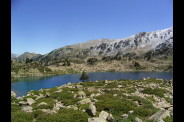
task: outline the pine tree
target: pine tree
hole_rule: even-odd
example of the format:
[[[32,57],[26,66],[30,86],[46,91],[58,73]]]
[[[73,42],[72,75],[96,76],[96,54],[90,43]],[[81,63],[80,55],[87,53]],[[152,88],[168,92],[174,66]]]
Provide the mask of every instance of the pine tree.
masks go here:
[[[84,83],[84,81],[89,79],[89,76],[85,73],[84,69],[80,78],[80,81],[81,79]]]

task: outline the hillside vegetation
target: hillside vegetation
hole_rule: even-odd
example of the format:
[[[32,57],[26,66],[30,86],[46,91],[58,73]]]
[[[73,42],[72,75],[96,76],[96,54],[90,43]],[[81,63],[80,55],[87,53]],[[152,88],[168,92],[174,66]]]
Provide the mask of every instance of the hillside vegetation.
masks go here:
[[[28,122],[32,121],[41,122],[46,121],[51,122],[49,121],[57,122],[55,121],[64,122],[116,122],[143,122],[141,121],[150,122],[161,121],[168,122],[172,122],[173,116],[173,97],[172,80],[155,79],[149,78],[145,78],[140,80],[110,80],[100,81],[80,82],[72,84],[70,83],[65,85],[52,88],[48,89],[42,89],[38,91],[31,91],[26,95],[22,97],[16,97],[16,93],[12,92],[11,105],[12,105],[11,109],[12,122],[21,122],[19,121]]]

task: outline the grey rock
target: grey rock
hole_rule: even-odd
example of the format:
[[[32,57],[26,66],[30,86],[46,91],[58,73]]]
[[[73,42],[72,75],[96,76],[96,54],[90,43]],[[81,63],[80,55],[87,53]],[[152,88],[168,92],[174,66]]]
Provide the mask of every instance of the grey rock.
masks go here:
[[[136,117],[135,120],[135,122],[142,122],[142,120],[140,118]]]
[[[16,97],[17,96],[15,92],[13,91],[11,91],[11,95],[12,97]]]
[[[23,108],[22,106],[22,111],[27,112],[33,112],[32,108],[33,109],[31,106],[24,106]]]
[[[46,102],[42,102],[37,105],[37,106],[48,105]]]
[[[78,91],[77,94],[77,98],[81,98],[81,99],[86,97],[86,94],[82,91]]]
[[[54,110],[58,111],[60,108],[64,107],[63,104],[64,103],[58,102],[54,105],[53,111]]]
[[[124,119],[127,119],[129,115],[128,114],[124,114],[120,116]]]
[[[135,111],[132,110],[127,113],[131,114]]]
[[[91,118],[88,118],[88,122],[108,122],[104,119],[99,117],[95,117]]]
[[[21,101],[17,103],[21,106],[26,105],[28,105],[28,103],[24,101]]]
[[[91,103],[88,108],[87,113],[91,116],[95,116],[96,114],[96,106]]]
[[[99,117],[100,117],[106,120],[109,115],[110,114],[104,111],[101,111],[99,115]]]
[[[31,98],[28,98],[26,99],[28,104],[31,105],[36,102],[36,101]]]
[[[23,98],[19,96],[18,98],[17,96],[17,100],[23,100]]]
[[[91,102],[91,99],[89,98],[84,98],[86,99],[83,99],[77,103],[81,104],[87,104]]]
[[[160,120],[166,118],[168,116],[170,116],[170,112],[167,110],[161,110],[157,112],[150,117],[149,120]]]
[[[116,87],[120,88],[123,88],[123,85],[119,85]]]
[[[42,112],[49,114],[51,113],[51,110],[49,109],[41,109]]]

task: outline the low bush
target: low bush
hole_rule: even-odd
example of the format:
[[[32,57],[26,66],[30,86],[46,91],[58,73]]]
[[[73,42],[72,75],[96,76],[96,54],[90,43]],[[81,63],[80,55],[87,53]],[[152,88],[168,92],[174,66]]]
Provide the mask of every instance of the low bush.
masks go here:
[[[133,110],[136,106],[137,108],[137,105],[131,101],[126,99],[120,99],[120,98],[109,95],[104,94],[106,95],[102,95],[96,98],[99,100],[95,103],[95,104],[97,108],[97,111],[101,111],[103,110],[108,111],[114,115],[116,116],[120,116],[125,113],[126,113],[131,110]]]
[[[49,115],[41,116],[38,118],[37,117],[37,122],[44,122],[42,121],[47,122],[86,122],[89,117],[90,119],[90,117],[87,113],[76,110],[70,109],[60,109],[58,113]]]
[[[33,103],[32,107],[33,105],[33,109],[52,109],[54,106],[54,102],[52,98],[42,98],[38,99],[35,103]],[[47,103],[47,105],[42,105],[38,106],[39,102],[40,103],[43,102]]]
[[[164,93],[168,92],[167,91],[163,89],[159,88],[155,88],[153,89],[149,87],[147,88],[145,88],[142,92],[142,93],[147,94],[152,94],[156,95],[160,97],[164,97]]]

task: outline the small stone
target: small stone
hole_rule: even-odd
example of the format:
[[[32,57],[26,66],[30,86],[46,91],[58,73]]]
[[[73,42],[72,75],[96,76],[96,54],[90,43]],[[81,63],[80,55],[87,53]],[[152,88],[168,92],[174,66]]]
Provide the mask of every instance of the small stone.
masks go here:
[[[127,119],[128,118],[128,114],[124,114],[120,116],[124,119]]]
[[[115,96],[117,96],[117,94],[112,95]]]
[[[88,118],[88,122],[108,122],[104,119],[99,117],[95,117],[91,118]]]
[[[55,91],[55,93],[59,93],[62,92],[62,89],[58,89],[60,90]]]
[[[40,103],[36,106],[47,105],[47,103],[46,102],[42,102]]]
[[[119,85],[116,87],[120,88],[123,88],[123,85]]]
[[[17,96],[17,100],[23,100],[23,98],[19,96],[18,98]]]
[[[41,109],[42,112],[49,114],[51,113],[51,110],[49,109]]]
[[[142,120],[140,118],[136,117],[135,120],[135,122],[142,122]]]
[[[132,110],[127,113],[131,114],[135,111]]]

